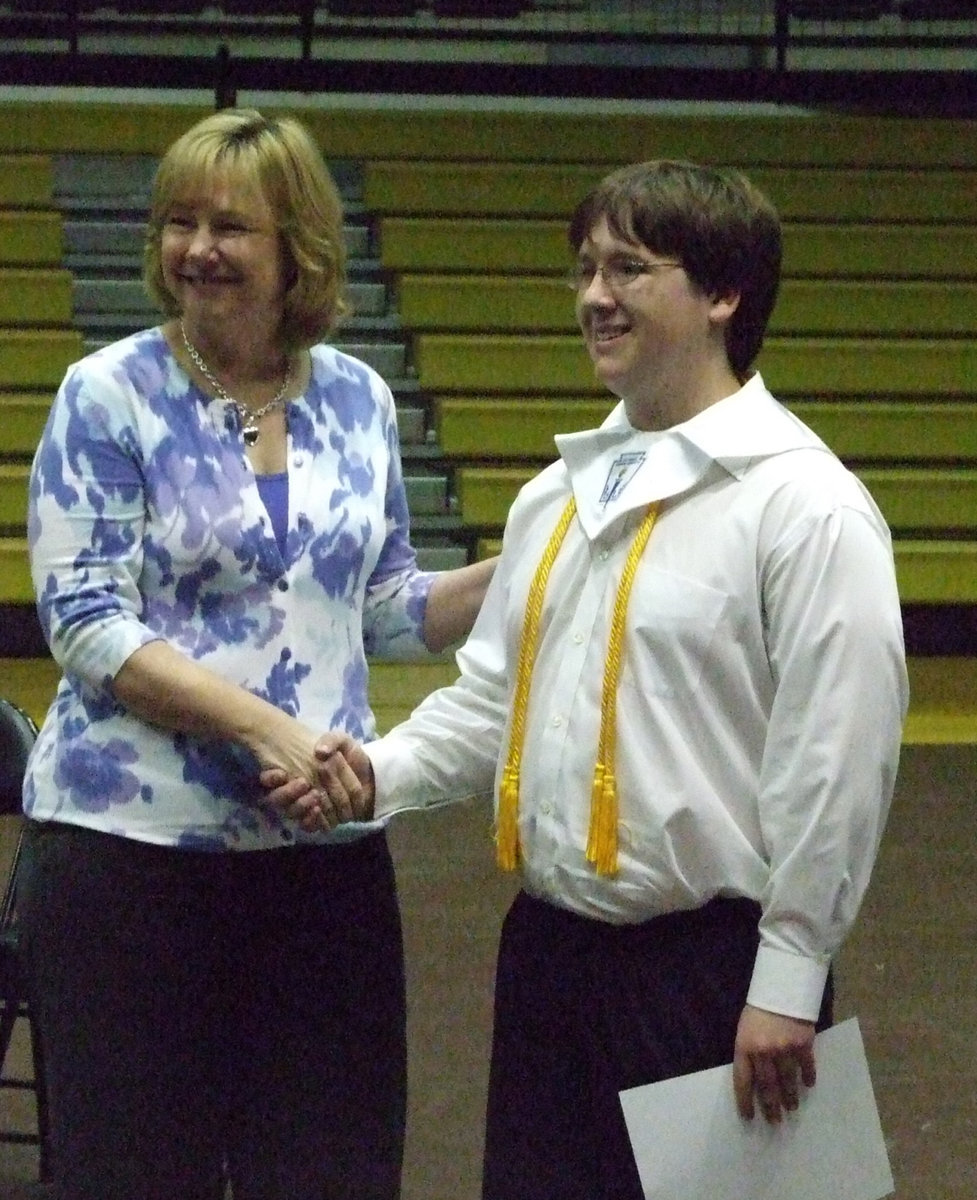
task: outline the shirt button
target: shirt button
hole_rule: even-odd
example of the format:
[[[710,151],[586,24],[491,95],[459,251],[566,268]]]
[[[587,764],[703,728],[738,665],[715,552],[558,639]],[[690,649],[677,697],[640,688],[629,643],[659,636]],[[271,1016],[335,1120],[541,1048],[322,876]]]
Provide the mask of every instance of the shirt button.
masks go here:
[[[583,644],[584,639],[584,635],[578,632],[573,634],[573,642],[577,645]]]
[[[279,579],[276,585],[279,591],[284,592],[288,590],[289,586],[288,581],[284,579]]]
[[[605,549],[600,552],[599,558],[602,562],[607,560],[609,556],[609,551]]]
[[[540,807],[540,811],[546,816],[550,815],[552,811],[552,805],[548,802],[544,802]]]
[[[553,717],[552,722],[553,727],[557,728],[561,726],[563,722],[563,720],[561,716],[558,715]]]

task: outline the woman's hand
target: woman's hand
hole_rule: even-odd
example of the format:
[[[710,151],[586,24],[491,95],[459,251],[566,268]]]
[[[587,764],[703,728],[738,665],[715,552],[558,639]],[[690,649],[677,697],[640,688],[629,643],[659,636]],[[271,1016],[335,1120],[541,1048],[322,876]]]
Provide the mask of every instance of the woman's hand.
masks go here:
[[[317,752],[318,733],[245,688],[229,683],[159,639],[145,645],[131,655],[113,680],[114,695],[129,711],[152,724],[208,741],[227,740],[247,748],[264,770],[277,770],[282,780],[291,782],[304,798],[302,807],[309,828],[329,830],[342,821],[361,819],[355,775],[336,775],[331,794],[320,782],[322,764]]]
[[[265,802],[308,832],[332,828],[337,824],[355,820],[364,821],[372,817],[374,801],[374,786],[372,766],[361,745],[345,733],[329,732],[320,737],[314,747],[316,778],[312,783],[301,774],[291,774],[278,765],[267,766],[261,773],[260,782],[267,791]]]

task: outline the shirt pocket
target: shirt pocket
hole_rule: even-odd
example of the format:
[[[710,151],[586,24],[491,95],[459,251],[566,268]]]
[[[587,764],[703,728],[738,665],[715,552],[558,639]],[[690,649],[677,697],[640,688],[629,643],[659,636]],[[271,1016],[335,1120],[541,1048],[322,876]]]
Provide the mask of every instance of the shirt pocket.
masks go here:
[[[731,599],[728,593],[689,578],[643,564],[635,579],[628,606],[627,634],[630,646],[622,671],[622,687],[627,679],[644,694],[665,697],[683,696],[698,691],[705,671],[715,656],[715,649]]]

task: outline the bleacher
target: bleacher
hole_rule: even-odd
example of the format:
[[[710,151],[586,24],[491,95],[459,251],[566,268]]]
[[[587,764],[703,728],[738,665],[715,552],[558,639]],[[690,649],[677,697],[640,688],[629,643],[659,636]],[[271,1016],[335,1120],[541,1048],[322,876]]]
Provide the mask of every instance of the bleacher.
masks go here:
[[[977,228],[977,150],[973,122],[954,120],[786,114],[600,113],[426,108],[311,108],[302,113],[336,170],[346,201],[356,319],[340,331],[339,342],[379,366],[397,394],[415,538],[431,566],[449,565],[495,548],[509,503],[521,482],[554,456],[553,433],[598,424],[613,403],[596,384],[573,323],[572,296],[563,285],[566,217],[586,187],[620,163],[651,157],[685,157],[740,166],[774,198],[785,220],[785,280],[759,365],[770,387],[834,447],[868,484],[893,529],[914,689],[907,741],[977,741],[977,268],[971,248]],[[0,542],[0,665],[5,691],[27,689],[36,711],[49,693],[52,669],[28,638],[30,598],[23,528],[26,472],[48,402],[68,363],[93,344],[154,320],[137,286],[141,207],[153,158],[200,113],[184,106],[27,105],[3,104],[0,137]],[[374,689],[382,724],[388,723],[454,670],[448,661],[421,668],[374,667]]]

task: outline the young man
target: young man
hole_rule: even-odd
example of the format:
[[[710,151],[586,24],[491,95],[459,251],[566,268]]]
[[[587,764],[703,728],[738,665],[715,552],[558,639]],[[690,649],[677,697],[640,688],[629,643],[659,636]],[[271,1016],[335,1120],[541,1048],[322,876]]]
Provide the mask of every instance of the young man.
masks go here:
[[[458,656],[460,679],[427,699],[404,724],[363,752],[347,738],[324,738],[322,775],[340,811],[372,802],[377,815],[495,791],[499,863],[522,870],[523,887],[505,921],[500,944],[483,1184],[485,1200],[639,1200],[642,1194],[617,1098],[620,1089],[733,1061],[738,1111],[777,1122],[815,1078],[814,1030],[830,1022],[830,962],[855,917],[869,878],[894,784],[908,688],[889,533],[868,493],[817,437],[775,400],[752,369],[778,289],[781,247],[779,219],[769,202],[740,174],[659,160],[616,171],[580,203],[569,227],[577,317],[597,375],[621,401],[600,429],[556,438],[561,458],[523,489],[509,515],[500,563],[475,628]],[[280,788],[276,802],[305,823],[317,821],[316,800],[298,795]]]

